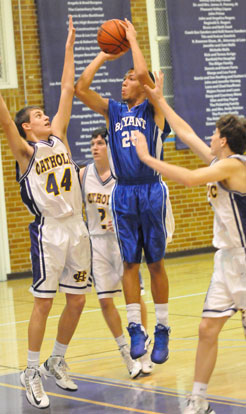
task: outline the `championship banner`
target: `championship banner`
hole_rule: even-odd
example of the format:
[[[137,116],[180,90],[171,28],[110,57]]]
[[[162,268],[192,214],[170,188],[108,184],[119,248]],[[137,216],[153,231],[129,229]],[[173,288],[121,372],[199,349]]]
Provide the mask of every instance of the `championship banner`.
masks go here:
[[[246,28],[245,24],[246,18],[246,11],[245,0],[184,0],[166,0],[169,24],[173,72],[174,100],[175,111],[188,122],[200,137],[208,144],[215,128],[215,122],[221,115],[229,113],[245,116],[246,98]],[[176,144],[177,149],[187,148],[177,137]]]
[[[130,4],[129,0],[36,0],[37,5],[40,40],[43,87],[45,110],[46,114],[52,119],[57,110],[60,96],[60,83],[63,67],[68,25],[68,14],[72,15],[74,26],[76,30],[76,38],[74,50],[75,60],[75,80],[77,80],[85,68],[100,51],[97,41],[97,30],[104,21],[115,18],[123,20],[125,17],[131,20]],[[68,138],[72,154],[73,160],[80,165],[85,164],[92,159],[90,151],[90,142],[92,131],[106,124],[102,116],[92,111],[76,98],[74,98],[72,114],[68,131]],[[99,70],[96,75],[91,87],[104,97],[121,100],[121,86],[124,75],[132,65],[131,53],[127,52],[124,56],[114,61],[106,62]]]

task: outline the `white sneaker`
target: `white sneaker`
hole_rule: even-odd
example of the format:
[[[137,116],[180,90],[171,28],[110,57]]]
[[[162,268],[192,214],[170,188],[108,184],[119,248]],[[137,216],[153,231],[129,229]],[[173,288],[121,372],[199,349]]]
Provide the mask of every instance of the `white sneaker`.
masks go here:
[[[21,383],[26,389],[26,396],[29,403],[33,406],[40,409],[49,407],[49,399],[45,392],[43,388],[42,382],[39,370],[35,368],[26,368],[26,370],[20,374],[20,379]]]
[[[141,372],[141,364],[139,361],[135,360],[132,359],[130,355],[130,350],[128,346],[129,345],[125,345],[120,348],[120,352],[124,361],[126,365],[131,378],[133,379],[137,377]]]
[[[242,315],[242,324],[244,331],[245,339],[246,337],[246,309],[242,309],[241,311]]]
[[[50,356],[39,368],[41,373],[45,376],[54,376],[56,381],[56,384],[63,389],[65,389],[71,391],[75,391],[79,388],[78,387],[72,380],[69,376],[67,372],[68,366],[65,361],[63,357],[57,356]]]
[[[153,368],[153,364],[151,360],[149,347],[151,342],[151,340],[148,336],[148,341],[146,344],[147,349],[147,353],[143,355],[143,356],[139,358],[141,365],[141,370],[143,374],[149,374],[152,372]]]
[[[183,412],[183,414],[216,414],[215,412],[210,406],[207,400],[199,396],[195,395],[194,396],[190,396],[187,402],[187,406]]]

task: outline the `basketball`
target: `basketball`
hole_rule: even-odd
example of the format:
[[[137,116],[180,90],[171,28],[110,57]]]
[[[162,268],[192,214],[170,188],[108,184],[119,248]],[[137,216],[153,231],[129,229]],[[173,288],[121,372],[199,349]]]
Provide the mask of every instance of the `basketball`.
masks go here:
[[[97,41],[99,46],[105,53],[114,54],[119,54],[120,52],[128,50],[131,47],[126,37],[125,29],[121,26],[119,22],[120,22],[126,25],[124,21],[117,19],[113,19],[105,22],[99,27],[97,35]]]

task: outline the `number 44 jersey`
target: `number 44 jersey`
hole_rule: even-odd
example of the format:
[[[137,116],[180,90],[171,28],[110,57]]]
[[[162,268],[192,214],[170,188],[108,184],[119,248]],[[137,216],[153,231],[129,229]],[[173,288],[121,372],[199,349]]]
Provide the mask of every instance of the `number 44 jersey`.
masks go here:
[[[30,142],[28,143],[34,147],[34,152],[26,172],[20,178],[17,169],[17,176],[21,189],[21,196],[24,203],[32,214],[39,217],[53,217],[58,218],[67,217],[73,215],[81,214],[82,210],[82,197],[79,179],[79,167],[71,160],[66,147],[60,139],[54,136],[50,136],[48,141],[40,141],[36,143]]]

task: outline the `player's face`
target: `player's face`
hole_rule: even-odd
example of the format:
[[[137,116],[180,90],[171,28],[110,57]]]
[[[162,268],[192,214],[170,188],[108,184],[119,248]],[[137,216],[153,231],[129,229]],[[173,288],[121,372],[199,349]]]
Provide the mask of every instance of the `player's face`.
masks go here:
[[[91,149],[92,155],[94,160],[107,160],[107,148],[105,140],[100,135],[97,137],[92,139],[91,142]]]
[[[213,135],[212,135],[210,144],[211,150],[211,154],[217,156],[219,156],[221,149],[221,142],[220,131],[216,128]]]
[[[37,108],[30,111],[29,119],[30,117],[29,123],[28,123],[31,130],[36,137],[36,138],[40,140],[43,139],[47,139],[51,133],[51,126],[48,115],[47,117],[42,110]]]
[[[128,102],[134,101],[134,100],[138,99],[140,94],[143,94],[144,90],[142,86],[137,79],[134,70],[129,70],[124,77],[122,85],[122,100]]]

